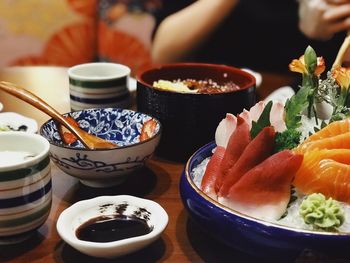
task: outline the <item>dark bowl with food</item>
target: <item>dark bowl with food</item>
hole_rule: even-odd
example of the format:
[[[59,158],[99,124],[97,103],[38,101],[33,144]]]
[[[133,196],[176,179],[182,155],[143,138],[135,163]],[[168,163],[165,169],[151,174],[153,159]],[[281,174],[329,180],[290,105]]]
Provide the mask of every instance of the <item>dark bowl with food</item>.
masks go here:
[[[254,76],[240,69],[224,65],[193,63],[178,63],[158,66],[145,70],[137,75],[137,110],[151,115],[158,119],[161,123],[163,128],[162,137],[159,145],[156,154],[167,159],[178,161],[184,161],[198,148],[211,140],[214,136],[217,125],[225,116],[228,113],[238,114],[244,109],[248,109],[255,104],[256,95],[255,94],[256,84]],[[180,83],[180,90],[173,90],[174,85],[170,84],[171,88],[166,87],[171,82],[175,82]],[[181,89],[184,84],[190,87],[187,92]],[[154,87],[154,83],[160,84]]]

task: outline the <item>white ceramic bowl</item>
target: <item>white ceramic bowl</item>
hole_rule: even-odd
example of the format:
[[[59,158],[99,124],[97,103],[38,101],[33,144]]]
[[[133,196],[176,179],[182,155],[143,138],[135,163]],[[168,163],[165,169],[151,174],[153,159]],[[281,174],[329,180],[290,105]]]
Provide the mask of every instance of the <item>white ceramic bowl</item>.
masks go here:
[[[50,212],[52,199],[49,149],[50,145],[44,138],[36,134],[8,131],[10,132],[0,132],[0,233],[0,244],[16,243],[22,241],[30,236],[39,227],[45,222]]]
[[[126,195],[120,195],[118,196],[102,196],[82,201],[77,202],[62,212],[59,217],[57,223],[57,230],[62,239],[71,246],[81,252],[90,256],[106,258],[112,258],[124,255],[138,250],[148,245],[160,237],[168,222],[168,216],[165,210],[157,203],[153,201],[132,196]],[[110,216],[113,215],[136,216],[140,219],[144,220],[152,230],[149,234],[142,235],[111,242],[95,242],[85,241],[78,239],[76,232],[79,227],[86,222],[94,218],[101,216]]]
[[[79,178],[83,184],[93,187],[108,187],[122,183],[128,175],[143,167],[146,160],[151,157],[155,149],[158,144],[161,132],[161,126],[157,119],[152,119],[157,123],[155,131],[152,137],[144,141],[139,140],[143,124],[153,117],[142,113],[124,109],[114,108],[108,108],[104,109],[88,109],[69,113],[64,115],[73,117],[79,124],[81,128],[101,138],[117,143],[119,147],[112,149],[99,149],[91,150],[87,149],[78,141],[70,146],[63,143],[57,129],[56,123],[51,119],[43,125],[40,130],[40,134],[46,138],[51,144],[50,150],[51,160],[63,171],[72,176]]]

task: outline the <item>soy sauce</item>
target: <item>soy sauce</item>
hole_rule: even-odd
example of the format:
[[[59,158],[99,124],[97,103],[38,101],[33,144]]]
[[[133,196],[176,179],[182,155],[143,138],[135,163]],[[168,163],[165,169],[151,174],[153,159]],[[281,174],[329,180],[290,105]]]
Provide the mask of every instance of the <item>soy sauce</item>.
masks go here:
[[[152,231],[145,220],[132,216],[117,215],[115,216],[101,216],[91,219],[80,226],[76,231],[76,236],[81,240],[95,242],[110,242],[147,234]]]

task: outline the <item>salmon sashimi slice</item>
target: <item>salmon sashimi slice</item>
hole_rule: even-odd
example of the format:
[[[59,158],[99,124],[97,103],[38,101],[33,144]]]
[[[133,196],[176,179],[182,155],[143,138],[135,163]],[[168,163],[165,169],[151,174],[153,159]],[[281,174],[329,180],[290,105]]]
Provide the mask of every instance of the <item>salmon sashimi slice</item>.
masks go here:
[[[267,220],[278,220],[285,212],[290,199],[291,187],[291,183],[296,172],[299,168],[303,159],[303,155],[296,154],[289,150],[284,150],[273,155],[244,174],[239,180],[239,181],[230,188],[227,196],[221,200],[221,203],[232,209],[251,216]]]
[[[221,178],[220,169],[221,162],[223,158],[229,139],[236,128],[237,124],[237,120],[235,116],[229,113],[225,117],[219,124],[216,130],[215,135],[215,140],[217,146],[212,156],[207,165],[201,184],[201,190],[205,193],[210,197],[216,200],[217,198],[217,191],[215,188],[217,178]]]
[[[217,193],[222,185],[223,181],[227,174],[230,168],[234,166],[237,161],[250,141],[251,141],[250,134],[249,124],[242,118],[239,115],[237,118],[237,126],[235,130],[230,137],[220,167],[220,172],[218,175],[215,187]]]
[[[223,181],[221,188],[219,190],[218,197],[219,203],[221,198],[225,198],[227,195],[230,188],[248,171],[263,161],[271,155],[274,147],[275,129],[271,126],[264,128],[246,147],[234,166],[229,169],[226,176]]]
[[[325,127],[319,131],[312,135],[307,138],[304,142],[305,143],[331,137],[345,133],[350,132],[350,118],[349,118],[342,120],[333,122],[329,124]]]
[[[329,137],[327,137],[313,141],[305,142],[298,146],[295,150],[295,152],[300,153],[304,153],[317,150],[328,149],[350,149],[350,132],[346,132],[341,134]]]
[[[304,160],[294,179],[293,184],[296,187],[304,194],[321,193],[327,197],[331,197],[336,200],[350,203],[350,149],[333,149],[329,150],[326,149],[322,150],[307,152],[304,156]]]

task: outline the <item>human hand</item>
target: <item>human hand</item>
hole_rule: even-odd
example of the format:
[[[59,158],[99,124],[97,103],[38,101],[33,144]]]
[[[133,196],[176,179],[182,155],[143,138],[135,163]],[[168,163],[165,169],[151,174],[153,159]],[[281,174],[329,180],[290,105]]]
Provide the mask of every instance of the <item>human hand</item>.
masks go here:
[[[326,40],[331,38],[335,33],[346,30],[350,30],[350,0],[299,0],[299,27],[302,32],[308,37],[313,39]]]
[[[350,3],[350,0],[326,0],[326,1],[328,4],[337,5],[343,4]]]

